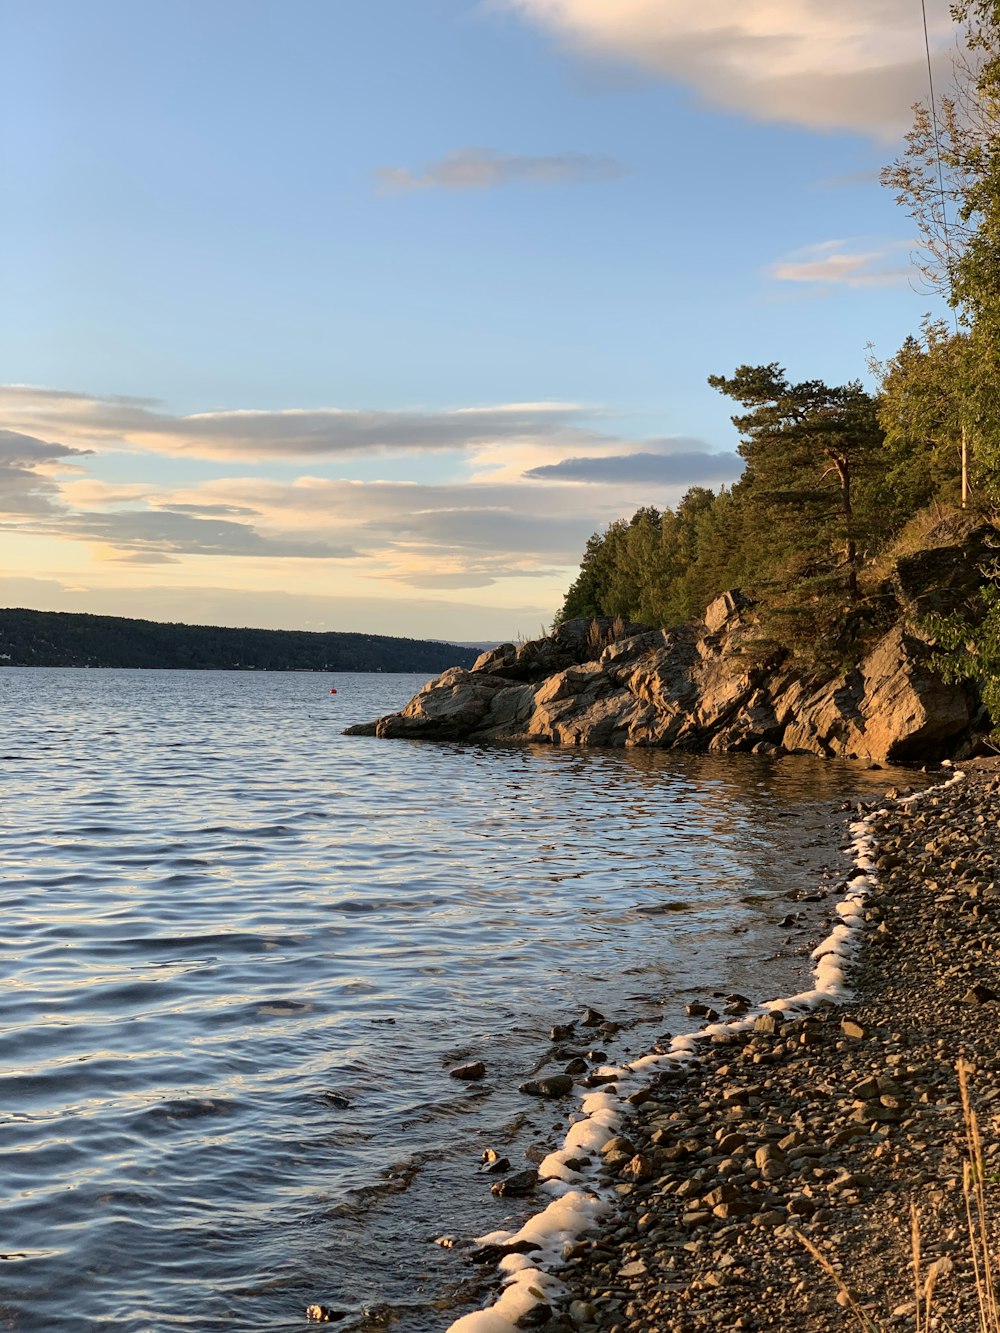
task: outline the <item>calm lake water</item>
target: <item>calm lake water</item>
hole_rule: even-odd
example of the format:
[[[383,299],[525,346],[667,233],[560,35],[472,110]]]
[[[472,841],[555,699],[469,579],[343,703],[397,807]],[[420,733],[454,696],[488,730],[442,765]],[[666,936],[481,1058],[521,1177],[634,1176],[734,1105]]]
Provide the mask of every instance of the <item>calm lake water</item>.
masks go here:
[[[764,1000],[807,976],[802,946],[818,940],[844,870],[842,802],[873,797],[910,775],[810,761],[572,750],[479,748],[342,737],[340,728],[401,706],[423,679],[405,676],[0,669],[0,997],[0,1329],[20,1330],[305,1329],[304,1305],[316,1300],[350,1312],[339,1329],[439,1330],[485,1295],[462,1256],[432,1243],[442,1233],[472,1235],[516,1222],[526,1206],[493,1198],[477,1166],[484,1147],[500,1147],[520,1170],[527,1146],[561,1142],[568,1106],[534,1103],[515,1087],[552,1058],[548,1030],[593,1006],[626,1027],[602,1047],[613,1060],[648,1048],[660,1034],[690,1029],[684,1003],[733,990]],[[488,1078],[466,1087],[447,1072],[470,1058],[486,1062]]]

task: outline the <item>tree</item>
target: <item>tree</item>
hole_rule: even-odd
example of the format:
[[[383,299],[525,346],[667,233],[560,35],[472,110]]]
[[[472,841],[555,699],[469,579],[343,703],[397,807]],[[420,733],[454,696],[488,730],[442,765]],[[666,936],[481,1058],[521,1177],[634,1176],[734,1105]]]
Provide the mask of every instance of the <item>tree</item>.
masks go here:
[[[995,0],[959,0],[950,10],[961,30],[952,90],[934,105],[917,104],[904,155],[884,170],[881,178],[919,226],[923,248],[920,268],[932,287],[946,297],[967,329],[966,374],[954,390],[963,398],[963,442],[987,495],[1000,499],[1000,4]]]
[[[776,362],[763,366],[740,366],[732,377],[709,376],[709,384],[751,411],[731,418],[743,437],[738,450],[748,466],[739,486],[755,506],[768,512],[759,516],[758,530],[771,547],[771,556],[761,561],[779,581],[790,582],[809,574],[827,578],[832,573],[831,556],[849,603],[858,599],[859,538],[867,535],[869,515],[858,515],[855,488],[870,472],[883,439],[875,401],[858,382],[832,387],[817,379],[793,384]]]
[[[623,520],[616,520],[602,533],[595,533],[588,539],[578,576],[568,590],[562,607],[556,618],[556,623],[575,618],[602,615],[623,540],[625,525]]]
[[[968,334],[953,332],[945,321],[927,318],[923,322],[921,340],[909,334],[896,356],[886,363],[869,358],[869,368],[881,379],[877,413],[884,432],[888,461],[886,483],[902,522],[933,500],[956,500],[967,495],[965,443],[970,425],[972,395],[968,390],[970,354]]]

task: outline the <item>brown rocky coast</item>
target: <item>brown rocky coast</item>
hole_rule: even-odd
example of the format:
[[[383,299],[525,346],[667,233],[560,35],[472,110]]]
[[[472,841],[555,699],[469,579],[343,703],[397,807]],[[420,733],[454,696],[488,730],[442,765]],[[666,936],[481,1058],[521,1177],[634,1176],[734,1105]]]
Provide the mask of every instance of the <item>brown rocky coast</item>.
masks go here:
[[[575,1242],[559,1275],[569,1290],[561,1310],[536,1326],[595,1333],[668,1333],[776,1329],[823,1333],[840,1328],[912,1329],[916,1326],[910,1209],[916,1203],[921,1237],[922,1281],[933,1271],[932,1327],[962,1333],[981,1329],[962,1187],[965,1134],[955,1065],[961,1056],[969,1064],[972,1101],[983,1127],[989,1224],[1000,1228],[1000,887],[996,872],[1000,783],[998,760],[981,760],[968,767],[965,780],[929,793],[910,806],[893,802],[873,817],[878,885],[865,901],[865,943],[849,976],[854,998],[845,1006],[826,1005],[808,1014],[767,1015],[748,1031],[718,1033],[701,1041],[696,1058],[658,1075],[630,1098],[630,1117],[604,1150],[602,1170],[616,1203],[600,1232]],[[850,1299],[799,1238],[807,1239],[836,1271]]]
[[[668,748],[703,751],[796,752],[877,762],[933,759],[972,753],[982,712],[973,691],[943,681],[931,668],[928,646],[899,622],[850,671],[840,674],[808,670],[762,640],[754,608],[734,589],[708,605],[702,624],[659,630],[600,617],[562,622],[548,637],[518,645],[505,644],[481,656],[470,670],[454,667],[428,683],[401,711],[349,729],[347,734],[439,741]]]

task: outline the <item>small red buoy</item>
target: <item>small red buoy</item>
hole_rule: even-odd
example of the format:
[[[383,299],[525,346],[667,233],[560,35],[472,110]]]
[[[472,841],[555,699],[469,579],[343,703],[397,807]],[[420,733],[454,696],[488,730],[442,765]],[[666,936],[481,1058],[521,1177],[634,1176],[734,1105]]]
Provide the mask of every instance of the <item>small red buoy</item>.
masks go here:
[[[335,688],[331,688],[330,690],[330,694],[336,694],[337,690]]]

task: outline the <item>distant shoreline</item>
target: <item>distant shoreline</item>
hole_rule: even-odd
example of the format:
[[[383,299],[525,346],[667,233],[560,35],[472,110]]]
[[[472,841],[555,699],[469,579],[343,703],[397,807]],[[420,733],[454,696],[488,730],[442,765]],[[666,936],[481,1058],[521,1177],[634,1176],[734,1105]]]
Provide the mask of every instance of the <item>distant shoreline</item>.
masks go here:
[[[0,666],[47,667],[387,673],[391,672],[438,673],[452,666],[470,667],[480,652],[479,648],[428,640],[352,632],[260,629],[197,625],[68,612],[44,612],[21,608],[0,609]]]

